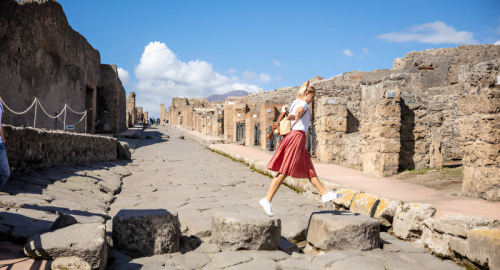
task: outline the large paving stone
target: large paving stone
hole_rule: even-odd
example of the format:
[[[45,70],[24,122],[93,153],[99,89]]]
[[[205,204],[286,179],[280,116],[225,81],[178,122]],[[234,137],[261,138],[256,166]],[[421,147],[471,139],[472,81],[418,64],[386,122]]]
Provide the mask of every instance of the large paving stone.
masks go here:
[[[252,257],[248,254],[244,252],[228,251],[223,251],[223,252],[213,255],[213,261],[207,264],[204,268],[207,269],[221,269],[235,265],[251,261]]]
[[[73,256],[81,258],[90,264],[91,268],[102,270],[106,268],[108,256],[107,253],[107,245],[105,239],[105,226],[102,224],[76,224],[55,231],[33,236],[29,238],[24,248],[26,254],[31,257],[46,259],[56,259],[60,257],[69,257]]]
[[[208,263],[212,261],[212,258],[208,255],[204,253],[198,252],[189,252],[187,253],[175,256],[165,262],[165,266],[173,266],[179,269],[196,269],[200,268],[204,266]],[[160,269],[162,268],[157,268]]]
[[[180,236],[181,238],[180,224],[177,213],[173,213],[163,209],[140,209],[136,210],[120,210],[113,219],[113,228],[112,233],[114,248],[123,253],[133,258],[178,252],[180,247]]]
[[[313,260],[313,262],[314,262],[323,268],[323,269],[328,267],[334,262],[339,260],[343,260],[352,257],[361,256],[362,254],[361,252],[353,251],[333,251],[335,252],[331,252],[316,256]]]
[[[276,250],[279,246],[281,231],[281,220],[278,218],[271,218],[260,212],[246,211],[244,212],[217,212],[212,218],[212,227],[211,238],[214,243],[220,246],[221,250]]]
[[[254,270],[258,269],[275,270],[280,270],[280,268],[276,262],[272,260],[254,260],[256,261],[252,261],[229,267],[227,270]]]
[[[289,258],[282,261],[278,262],[278,265],[283,269],[323,269],[321,266],[313,262],[303,260],[299,259]]]
[[[352,270],[387,270],[383,263],[379,260],[375,258],[371,257],[364,257],[360,256],[358,257],[353,257],[333,262],[329,270],[343,270],[347,269]]]
[[[308,231],[307,241],[315,247],[319,249],[326,250],[336,249],[341,250],[370,250],[379,247],[379,242],[380,226],[377,220],[363,215],[339,211],[330,211],[328,212],[322,212],[312,215]]]
[[[428,251],[424,248],[414,247],[411,243],[402,241],[397,239],[393,236],[385,232],[381,232],[380,235],[382,247],[384,251],[389,252],[394,252],[415,253],[425,253]]]
[[[414,203],[398,206],[396,211],[393,223],[393,231],[396,236],[402,239],[407,240],[413,240],[421,237],[424,221],[427,219],[433,217],[436,212],[436,208],[434,206],[427,204],[421,204]]]
[[[238,252],[243,253],[249,255],[254,259],[259,260],[267,260],[280,261],[290,257],[288,254],[282,251],[259,251],[249,250],[247,251],[240,251]]]
[[[500,269],[500,228],[494,229],[481,229],[469,230],[467,240],[468,246],[467,253],[470,260],[484,267],[488,266],[490,270],[496,270]]]

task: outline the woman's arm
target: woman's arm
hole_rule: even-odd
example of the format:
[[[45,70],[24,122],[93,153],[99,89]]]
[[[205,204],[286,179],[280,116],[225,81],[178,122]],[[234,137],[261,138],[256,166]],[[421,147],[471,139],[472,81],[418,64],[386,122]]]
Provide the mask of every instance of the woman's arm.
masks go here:
[[[296,110],[295,115],[289,115],[287,119],[289,120],[293,120],[301,118],[305,111],[303,107],[300,107]]]

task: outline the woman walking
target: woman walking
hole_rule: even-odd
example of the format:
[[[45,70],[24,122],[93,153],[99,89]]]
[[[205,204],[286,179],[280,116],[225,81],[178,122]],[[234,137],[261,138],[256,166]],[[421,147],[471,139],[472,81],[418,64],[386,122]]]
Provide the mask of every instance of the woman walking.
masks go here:
[[[298,98],[291,104],[288,118],[291,122],[292,127],[290,132],[281,142],[273,157],[266,168],[279,173],[272,181],[268,191],[266,197],[259,201],[264,210],[269,216],[273,216],[271,200],[281,184],[288,175],[297,178],[309,178],[311,182],[322,196],[323,203],[333,200],[337,198],[337,193],[330,191],[328,193],[319,180],[317,176],[312,162],[305,146],[306,142],[306,133],[309,129],[311,117],[309,106],[314,100],[316,92],[313,86],[307,81],[300,88],[298,94]]]

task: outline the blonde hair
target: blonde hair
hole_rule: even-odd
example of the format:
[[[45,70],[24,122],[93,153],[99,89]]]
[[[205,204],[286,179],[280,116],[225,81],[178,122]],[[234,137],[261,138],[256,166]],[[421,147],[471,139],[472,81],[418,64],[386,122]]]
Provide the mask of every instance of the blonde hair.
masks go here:
[[[297,94],[298,98],[302,97],[306,95],[306,91],[311,90],[315,91],[315,88],[311,85],[309,80],[305,82],[304,82],[300,88]]]

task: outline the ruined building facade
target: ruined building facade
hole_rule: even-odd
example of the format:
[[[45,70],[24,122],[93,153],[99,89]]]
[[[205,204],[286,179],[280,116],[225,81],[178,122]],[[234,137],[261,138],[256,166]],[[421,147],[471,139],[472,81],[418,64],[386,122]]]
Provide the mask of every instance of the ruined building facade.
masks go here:
[[[30,1],[0,0],[0,38],[2,46],[0,46],[0,96],[11,109],[18,112],[25,111],[37,97],[46,113],[53,117],[62,111],[66,104],[76,112],[87,112],[86,132],[115,133],[125,130],[125,92],[114,65],[102,65],[99,52],[90,45],[84,37],[71,28],[60,4],[55,1],[40,0]],[[38,104],[25,114],[17,115],[6,111],[2,118],[4,124],[33,126],[36,120],[36,127],[63,129],[63,114],[58,119],[47,117]],[[76,132],[85,132],[85,122],[81,120],[83,115],[67,110],[65,125],[73,124]],[[35,119],[35,109],[37,114]]]
[[[490,45],[466,45],[453,48],[435,49],[409,53],[403,58],[395,59],[392,70],[352,71],[329,79],[313,78],[311,82],[317,90],[316,100],[311,107],[313,124],[310,133],[310,145],[314,145],[314,154],[320,162],[336,164],[362,169],[366,173],[378,176],[391,176],[400,171],[436,167],[451,164],[463,164],[463,195],[494,201],[500,201],[500,87],[498,83],[500,54],[500,46]],[[268,149],[270,143],[266,137],[270,127],[281,111],[282,106],[291,103],[296,97],[299,87],[289,87],[239,98],[228,97],[224,105],[224,128],[223,137],[227,143],[239,143]]]

